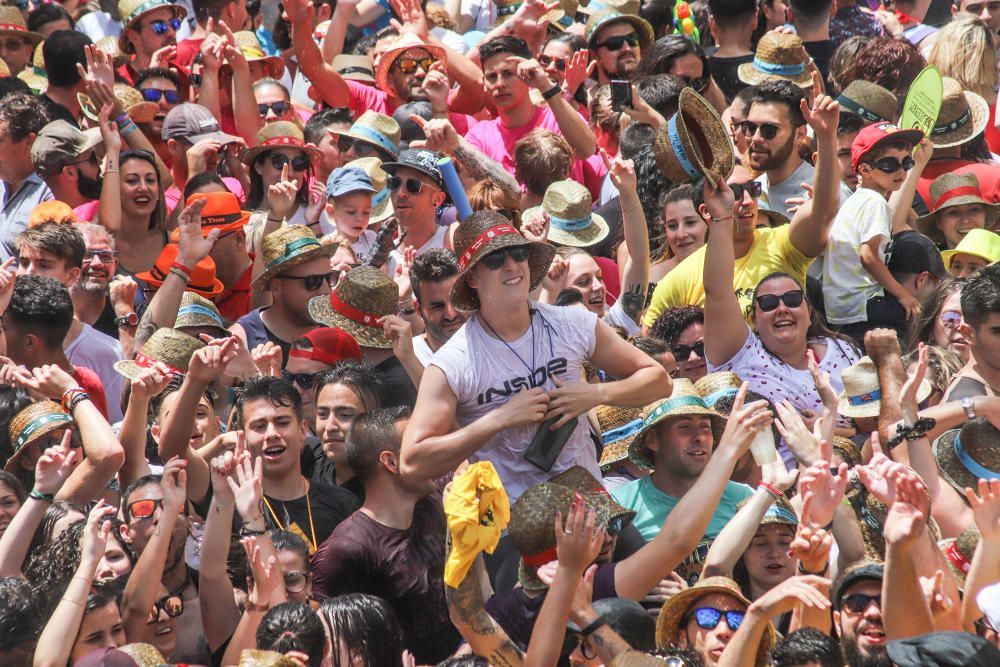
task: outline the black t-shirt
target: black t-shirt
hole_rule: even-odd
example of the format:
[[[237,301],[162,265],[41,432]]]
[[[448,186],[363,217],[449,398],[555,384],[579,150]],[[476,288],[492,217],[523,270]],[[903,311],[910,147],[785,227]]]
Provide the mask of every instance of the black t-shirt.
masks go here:
[[[829,71],[829,65],[835,50],[835,43],[831,40],[821,40],[819,41],[805,42],[803,45],[809,56],[813,59],[823,78],[824,82],[828,81]]]
[[[754,60],[754,54],[750,53],[742,56],[732,57],[720,57],[712,55],[709,59],[712,76],[725,96],[727,102],[731,102],[741,90],[749,85],[738,78],[738,69],[741,64],[750,63]]]
[[[64,120],[73,126],[78,128],[78,124],[69,109],[61,104],[56,102],[46,95],[44,94],[38,96],[38,99],[46,110],[49,116],[49,122],[60,119]]]
[[[386,408],[405,406],[411,409],[414,407],[417,395],[416,388],[407,374],[401,362],[393,356],[375,366],[374,370],[385,380],[386,388],[381,407]]]
[[[328,459],[323,449],[321,441],[315,436],[308,435],[306,441],[301,458],[301,467],[303,476],[313,481],[346,489],[352,493],[357,498],[359,505],[363,504],[365,497],[364,486],[355,476],[339,486],[336,481],[336,466],[334,462]]]
[[[268,529],[280,529],[294,532],[305,538],[308,544],[320,545],[342,521],[351,515],[358,506],[357,498],[350,492],[343,488],[313,481],[309,485],[308,497],[304,496],[283,502],[264,495],[266,502],[262,512]]]

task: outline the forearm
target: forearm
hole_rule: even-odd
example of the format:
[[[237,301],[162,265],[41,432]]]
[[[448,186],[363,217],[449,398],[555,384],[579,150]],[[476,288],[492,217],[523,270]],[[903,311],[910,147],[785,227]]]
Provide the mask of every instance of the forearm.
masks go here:
[[[555,95],[548,103],[562,134],[574,151],[575,155],[578,159],[585,160],[596,153],[597,144],[595,135],[587,123],[562,95]]]
[[[625,245],[629,260],[626,264],[622,283],[622,306],[628,316],[638,324],[645,303],[649,280],[649,236],[647,223],[638,194],[632,189],[620,191],[620,202],[622,213]]]
[[[64,667],[69,663],[70,654],[81,625],[96,565],[88,560],[80,564],[56,608],[38,638],[34,655],[33,667]]]
[[[72,411],[82,440],[83,461],[72,473],[56,494],[57,499],[87,504],[96,498],[106,487],[108,483],[117,473],[125,461],[125,452],[107,421],[90,401],[83,401]]]
[[[454,470],[461,462],[473,454],[501,431],[503,426],[495,416],[495,412],[490,412],[464,427],[444,435],[423,438],[413,441],[409,447],[403,447],[401,466],[402,474],[413,479],[428,480]]]
[[[933,619],[920,585],[915,562],[916,556],[914,551],[892,543],[886,543],[885,574],[882,585],[882,600],[883,620],[887,640],[903,639],[935,631]]]
[[[415,387],[419,387],[424,371],[424,366],[412,351],[408,355],[398,358],[403,366],[406,373]]]
[[[488,584],[484,562],[479,554],[464,581],[456,588],[445,585],[445,595],[451,621],[476,654],[488,659],[491,665],[499,667],[520,667],[524,661],[524,654],[509,638],[506,633],[486,611],[484,602],[483,587]]]
[[[198,592],[206,640],[213,651],[230,638],[239,624],[240,614],[233,595],[232,584],[226,571],[234,507],[234,503],[222,504],[214,496],[206,518],[201,547],[201,563]]]
[[[323,40],[321,49],[323,61],[330,64],[336,56],[342,53],[348,25],[355,8],[348,5],[342,5],[338,3],[330,20],[327,32]]]
[[[513,176],[497,162],[470,144],[464,137],[460,137],[458,146],[454,151],[453,156],[471,176],[477,180],[488,180],[497,184],[515,199],[519,199],[521,195],[519,184]]]
[[[573,597],[580,580],[580,575],[560,565],[557,571],[555,580],[548,591],[533,629],[524,663],[526,667],[553,667],[558,661],[561,644],[551,639],[560,636],[565,630]]]
[[[149,400],[144,397],[140,398],[137,393],[133,391],[130,396],[123,420],[119,436],[125,455],[124,463],[118,473],[120,488],[125,489],[135,480],[150,473],[150,469],[145,454],[147,438],[147,420]]]
[[[107,155],[107,168],[103,176],[101,194],[99,204],[98,222],[114,236],[119,235],[122,221],[119,150]],[[111,172],[112,164],[114,169],[119,171]]]
[[[747,502],[723,528],[713,542],[707,554],[701,576],[702,578],[719,575],[731,577],[734,566],[753,539],[761,520],[774,501],[774,497],[765,488],[758,488]]]
[[[813,181],[815,188],[810,206],[804,209],[804,219],[792,221],[793,229],[790,239],[793,245],[805,255],[811,257],[821,255],[825,250],[828,242],[830,230],[840,207],[840,180],[838,174],[836,137],[818,137],[818,156]]]
[[[190,449],[188,445],[195,422],[195,414],[200,400],[208,385],[195,379],[190,376],[186,376],[178,393],[174,408],[163,421],[158,446],[158,450],[161,460],[167,461],[176,456],[187,458]]]
[[[255,611],[245,610],[231,638],[222,661],[222,665],[235,665],[239,663],[241,653],[245,650],[256,648],[256,632],[262,619],[266,613],[266,610]]]
[[[169,272],[162,285],[156,291],[147,307],[145,315],[149,315],[155,328],[167,328],[172,327],[176,321],[176,315],[179,310],[182,298],[188,282],[175,273]],[[192,270],[197,262],[178,256],[177,262]],[[141,346],[137,335],[136,347]],[[144,323],[140,322],[140,330]]]
[[[32,539],[37,528],[40,524],[49,505],[48,502],[29,497],[11,520],[6,529],[0,537],[0,577],[12,577],[23,578],[22,567],[30,549]]]
[[[312,26],[306,21],[292,23],[292,40],[301,71],[314,85],[326,103],[332,107],[344,107],[349,106],[350,98],[350,90],[346,81],[330,66],[325,63],[319,47],[312,38]]]
[[[987,586],[1000,581],[1000,558],[995,557],[1000,551],[1000,540],[995,536],[984,536],[976,546],[971,565],[964,585],[962,608],[962,622],[967,631],[972,632],[974,622],[984,615],[979,607],[976,599],[980,590]]]
[[[863,245],[861,249],[860,258],[860,262],[862,266],[883,288],[888,293],[900,301],[904,298],[909,295],[905,290],[892,275],[885,264],[880,257],[873,253],[867,245]]]
[[[889,205],[892,215],[891,221],[893,234],[910,229],[908,222],[909,215],[912,208],[913,201],[919,179],[923,168],[914,168],[909,171],[900,189],[892,193],[889,198]]]
[[[834,514],[832,532],[838,547],[838,557],[837,564],[838,572],[842,572],[851,564],[863,559],[865,555],[864,540],[855,514],[850,506],[841,504]]]
[[[659,399],[670,395],[672,388],[672,382],[659,365],[654,365],[638,369],[630,376],[621,380],[593,385],[598,388],[601,399],[596,405],[611,405],[642,408]],[[663,377],[667,377],[667,382],[662,381]]]
[[[232,104],[237,132],[249,146],[256,144],[256,135],[262,124],[256,103]],[[253,84],[249,70],[243,71],[242,68],[238,70],[234,68],[231,100],[254,100]]]
[[[220,78],[218,69],[204,69],[203,74],[202,84],[199,89],[198,100],[198,104],[202,105],[210,110],[215,118],[222,118],[220,94]],[[188,180],[197,174],[189,173]]]
[[[126,634],[136,641],[148,641],[150,628],[146,620],[157,596],[158,584],[162,579],[168,549],[175,522],[181,519],[177,510],[169,511],[167,507],[163,507],[153,535],[137,561],[127,583],[121,599],[121,615]]]

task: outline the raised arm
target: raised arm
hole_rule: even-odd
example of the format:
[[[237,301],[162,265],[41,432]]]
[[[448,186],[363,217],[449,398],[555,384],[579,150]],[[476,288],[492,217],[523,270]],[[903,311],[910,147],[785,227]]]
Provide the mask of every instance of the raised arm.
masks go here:
[[[246,103],[232,105],[234,113],[236,127],[239,134],[248,145],[256,144],[256,133],[263,123],[254,100],[253,81],[250,71],[249,64],[241,48],[237,45],[231,30],[223,21],[219,21],[219,26],[222,30],[224,35],[222,47],[222,52],[233,73],[230,93],[232,100],[246,100]]]
[[[609,171],[611,178],[619,193],[627,258],[623,271],[621,297],[622,307],[626,314],[637,324],[641,324],[641,315],[645,307],[649,278],[649,233],[641,202],[638,195],[634,164],[632,160],[610,159],[602,147],[600,153]]]
[[[524,654],[507,635],[503,629],[489,614],[485,608],[483,588],[489,588],[489,581],[482,555],[479,554],[462,583],[456,589],[445,584],[445,594],[451,621],[476,654],[485,658],[495,667],[521,667],[525,658]]]
[[[323,61],[331,64],[335,57],[342,53],[348,25],[359,7],[359,0],[340,0],[336,4],[328,26],[327,32],[323,39],[321,47]]]
[[[119,435],[125,454],[125,461],[118,474],[120,487],[124,489],[137,479],[150,473],[150,469],[145,455],[149,406],[152,398],[162,392],[170,381],[170,374],[166,369],[156,368],[149,368],[142,371],[139,376],[131,381],[131,388],[128,402]]]
[[[120,164],[121,138],[118,127],[111,119],[112,105],[105,105],[100,112],[98,121],[102,136],[105,153],[105,167],[103,171],[102,185],[98,216],[98,222],[112,234],[117,235],[121,227],[121,189]]]
[[[962,613],[963,624],[968,631],[972,631],[973,623],[984,615],[977,602],[978,593],[985,587],[1000,581],[1000,558],[995,557],[1000,551],[1000,480],[987,480],[979,479],[978,484],[978,494],[971,488],[965,488],[965,494],[975,515],[975,524],[979,530],[980,536],[965,583],[963,592]]]
[[[240,613],[233,595],[233,586],[226,569],[230,549],[232,524],[234,514],[235,496],[226,481],[238,460],[238,456],[232,452],[226,452],[211,461],[211,475],[213,494],[206,521],[201,546],[198,595],[206,641],[213,652],[228,641],[235,631],[240,621]]]
[[[839,104],[826,95],[816,98],[811,110],[804,99],[801,103],[800,109],[809,126],[815,131],[818,155],[814,178],[814,197],[801,206],[792,218],[789,237],[793,246],[808,257],[816,257],[825,252],[832,224],[840,207],[840,181],[837,160],[837,130],[839,119]]]
[[[597,146],[596,138],[589,125],[562,94],[557,94],[548,100],[549,107],[556,120],[562,135],[573,149],[577,159],[585,160],[595,153]],[[557,86],[547,75],[539,63],[533,59],[525,59],[513,56],[507,59],[517,66],[517,75],[526,83],[543,93]]]
[[[286,0],[283,5],[291,23],[292,31],[292,41],[301,72],[307,77],[326,103],[332,107],[348,107],[350,100],[350,89],[348,84],[332,66],[324,60],[323,55],[312,37],[315,9],[310,0]],[[346,11],[334,11],[331,22],[347,22],[350,18]],[[377,8],[382,9],[377,4],[373,3]]]
[[[913,155],[915,166],[907,174],[902,186],[890,195],[889,204],[892,215],[892,234],[912,229],[909,223],[913,200],[919,180],[923,170],[930,161],[933,151],[933,144],[926,136],[916,148]]]
[[[253,578],[253,584],[248,593],[248,604],[225,653],[222,665],[236,665],[243,650],[254,648],[256,632],[263,617],[269,608],[287,601],[287,596],[281,566],[272,550],[262,549],[258,538],[250,536],[241,540],[247,556]]]

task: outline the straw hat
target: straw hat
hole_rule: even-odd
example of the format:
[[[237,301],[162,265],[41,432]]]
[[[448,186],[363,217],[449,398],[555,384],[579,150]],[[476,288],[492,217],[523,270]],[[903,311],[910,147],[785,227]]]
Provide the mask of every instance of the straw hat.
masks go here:
[[[366,55],[354,55],[340,54],[335,56],[331,64],[334,69],[344,79],[367,83],[375,83],[374,68],[372,58]]]
[[[783,496],[776,499],[767,510],[759,523],[760,526],[769,525],[778,525],[791,526],[793,530],[797,528],[799,524],[798,518],[794,509],[786,497]],[[736,510],[738,511],[744,507],[750,500],[753,496],[749,496],[737,503]]]
[[[864,356],[853,365],[843,370],[841,375],[844,390],[839,399],[838,409],[840,414],[846,417],[858,418],[879,416],[881,391],[876,366],[869,356]],[[933,391],[929,381],[923,380],[917,391],[917,403],[925,400]]]
[[[376,86],[379,90],[386,91],[391,90],[387,79],[390,68],[395,64],[396,60],[410,50],[424,50],[433,58],[438,61],[446,61],[446,52],[442,47],[427,43],[412,33],[404,33],[395,41],[389,49],[380,55],[376,64]]]
[[[954,429],[946,432],[933,444],[938,465],[944,476],[960,494],[967,488],[976,488],[979,479],[988,479],[1000,476],[1000,432],[985,418],[979,417],[965,422],[960,429]]]
[[[732,146],[727,132],[717,111],[700,95],[689,87],[685,87],[680,94],[677,113],[657,133],[654,146],[654,153],[659,170],[672,182],[676,184],[694,180],[700,173],[714,182],[728,177],[733,171],[735,160]]]
[[[41,93],[46,91],[48,86],[48,78],[45,66],[43,51],[44,41],[38,44],[35,48],[32,60],[32,67],[24,69],[16,76],[23,81],[34,91]]]
[[[843,436],[835,435],[831,447],[833,451],[839,453],[844,462],[851,468],[864,462],[863,461],[861,449],[850,439]]]
[[[0,38],[14,37],[25,39],[34,45],[38,44],[44,40],[44,36],[38,33],[28,31],[23,14],[20,9],[12,5],[0,5]]]
[[[118,14],[124,29],[118,39],[119,47],[123,53],[130,54],[134,52],[131,42],[127,38],[127,33],[144,15],[161,8],[171,9],[175,18],[184,19],[187,15],[187,11],[184,6],[170,2],[170,0],[120,0],[118,4]]]
[[[640,409],[605,405],[597,407],[596,414],[600,427],[602,440],[604,447],[599,464],[602,470],[606,471],[610,466],[621,461],[628,459],[629,448],[637,432],[641,429],[643,422]]]
[[[939,541],[938,545],[944,554],[955,578],[959,589],[964,589],[966,578],[970,570],[975,550],[981,538],[981,534],[974,523],[956,538],[951,538]]]
[[[326,326],[342,329],[353,336],[363,348],[392,349],[392,343],[385,335],[383,328],[377,321],[382,317],[398,313],[398,285],[383,272],[373,267],[364,265],[353,268],[343,275],[335,290],[328,295],[318,296],[309,301],[309,311],[314,320]]]
[[[332,134],[339,136],[346,136],[374,146],[395,159],[399,156],[400,148],[401,129],[397,121],[393,118],[384,114],[369,110],[364,112],[347,131],[333,130]]]
[[[611,662],[609,667],[669,667],[670,663],[667,662],[665,658],[640,651],[629,649],[615,656]]]
[[[240,655],[238,667],[301,667],[299,662],[287,657],[283,654],[279,652],[259,649],[244,649]]]
[[[251,31],[238,31],[233,34],[234,42],[241,50],[248,63],[264,61],[268,68],[268,76],[277,79],[281,79],[285,69],[284,61],[278,56],[270,56],[265,53],[255,33]]]
[[[95,42],[95,48],[113,59],[113,63],[116,68],[120,67],[129,62],[130,56],[121,51],[117,37],[111,36],[105,36]]]
[[[529,291],[535,290],[545,277],[555,254],[555,248],[546,243],[528,241],[513,226],[508,219],[498,212],[489,210],[475,212],[460,222],[454,236],[454,248],[459,261],[460,272],[450,294],[451,301],[459,310],[472,311],[479,309],[479,300],[475,290],[468,286],[465,276],[479,260],[493,251],[503,248],[522,246],[528,246],[530,250],[528,260],[530,271]]]
[[[257,157],[273,149],[284,148],[300,149],[307,154],[313,163],[321,161],[323,157],[322,152],[314,146],[305,143],[302,129],[294,123],[287,121],[277,121],[265,125],[257,132],[256,137],[257,145],[245,151],[241,158],[242,162],[248,166],[253,164]]]
[[[210,300],[190,291],[185,291],[182,296],[180,306],[174,324],[174,329],[181,331],[188,328],[195,329],[213,328],[215,332],[209,335],[217,338],[230,336],[230,332],[226,328],[223,320],[215,304]]]
[[[621,14],[632,15],[638,15],[641,7],[640,0],[591,0],[585,5],[579,6],[577,11],[588,16],[603,10],[612,10]]]
[[[989,107],[984,98],[973,92],[964,90],[958,81],[949,77],[942,77],[943,89],[942,105],[935,125],[929,135],[934,148],[944,148],[964,144],[984,131],[989,121]]]
[[[605,510],[608,516],[608,521],[620,518],[624,521],[622,527],[629,525],[636,516],[636,512],[628,509],[616,502],[600,481],[588,470],[582,466],[576,465],[550,478],[550,482],[560,484],[584,495],[588,503]]]
[[[224,286],[216,276],[216,265],[210,256],[206,256],[194,266],[189,280],[184,291],[193,291],[207,298],[211,299],[224,292]],[[174,243],[167,243],[149,271],[138,273],[135,277],[154,287],[160,287],[166,279],[173,263],[177,260],[179,253],[179,245]]]
[[[685,378],[676,378],[673,384],[673,391],[670,397],[653,403],[643,410],[645,417],[643,426],[636,434],[630,446],[629,457],[633,463],[647,469],[654,469],[654,458],[652,453],[645,445],[646,434],[660,423],[672,417],[685,416],[708,416],[712,421],[714,441],[713,446],[717,445],[725,428],[726,418],[707,407],[691,381]]]
[[[293,267],[319,256],[332,256],[340,245],[336,243],[322,242],[305,225],[284,225],[263,238],[261,245],[263,272],[254,279],[252,285],[254,289],[263,290],[271,278]]]
[[[941,253],[945,266],[950,270],[951,260],[955,255],[962,254],[972,255],[982,259],[989,265],[1000,260],[1000,235],[986,229],[977,229],[970,229],[953,250],[946,250]]]
[[[167,660],[157,648],[150,644],[146,643],[130,643],[117,648],[131,657],[135,662],[138,667],[160,667],[168,664]]]
[[[894,123],[897,117],[896,111],[898,103],[894,94],[880,85],[861,79],[857,79],[849,84],[841,93],[836,100],[842,108],[861,117],[867,123],[887,122]]]
[[[810,89],[813,84],[811,75],[806,68],[809,62],[809,58],[804,49],[802,40],[797,35],[769,32],[759,40],[752,63],[738,65],[738,78],[749,85],[758,85],[769,79],[781,79],[789,81],[801,88]]]
[[[610,9],[603,9],[592,13],[585,26],[585,38],[590,49],[595,50],[596,36],[604,26],[617,22],[626,22],[632,25],[640,41],[640,48],[644,50],[650,47],[654,39],[654,31],[649,22],[632,13],[626,13]]]
[[[388,186],[388,175],[382,168],[382,161],[375,157],[367,157],[354,160],[344,165],[345,168],[359,168],[367,174],[376,192],[372,195],[371,210],[369,221],[369,226],[383,222],[393,216],[394,212],[391,199],[391,192]]]
[[[930,188],[931,199],[929,203],[931,212],[917,218],[916,223],[919,231],[941,245],[945,240],[937,224],[938,212],[945,208],[965,204],[981,204],[986,210],[986,229],[992,228],[1000,215],[1000,204],[991,203],[983,198],[978,179],[975,174],[946,172],[934,179]]]
[[[132,120],[137,123],[150,123],[158,113],[159,107],[157,103],[146,101],[138,90],[126,84],[120,83],[114,83],[113,89],[124,110],[128,113]],[[92,121],[97,121],[100,110],[96,108],[89,96],[83,93],[78,93],[77,98],[80,104],[82,113]]]
[[[790,218],[780,211],[776,210],[770,206],[768,194],[762,191],[761,195],[757,200],[757,227],[762,226],[761,218],[764,217],[768,219],[767,225],[771,227],[779,227],[790,222]]]
[[[694,388],[708,407],[713,409],[717,401],[725,396],[735,396],[742,385],[742,381],[737,374],[731,371],[717,371],[704,376],[694,383]]]
[[[181,375],[186,374],[192,354],[205,345],[201,340],[171,328],[159,328],[153,333],[136,354],[134,359],[115,361],[114,368],[118,373],[130,379],[135,379],[146,369],[158,364],[166,365],[172,373]]]
[[[716,576],[700,580],[694,585],[671,596],[663,606],[657,618],[656,629],[656,642],[659,647],[677,644],[681,621],[700,599],[713,594],[722,594],[734,598],[744,606],[744,610],[750,606],[750,602],[743,594],[737,583],[728,577]],[[766,655],[777,639],[777,633],[772,623],[768,622],[767,630],[758,648],[757,655],[757,665],[765,664]],[[726,622],[724,618],[719,622]]]
[[[9,67],[5,61],[0,57],[0,78],[9,77],[11,73]]]
[[[546,190],[541,206],[530,209],[523,214],[526,218],[546,212],[549,218],[549,226],[548,241],[565,246],[586,247],[595,244],[607,237],[609,230],[608,224],[603,217],[592,211],[593,201],[589,190],[583,184],[571,179],[553,182]]]
[[[3,469],[10,471],[16,469],[18,461],[26,446],[52,431],[62,428],[73,423],[72,417],[62,409],[58,403],[50,400],[43,400],[29,405],[16,414],[9,424],[8,428],[12,452]]]

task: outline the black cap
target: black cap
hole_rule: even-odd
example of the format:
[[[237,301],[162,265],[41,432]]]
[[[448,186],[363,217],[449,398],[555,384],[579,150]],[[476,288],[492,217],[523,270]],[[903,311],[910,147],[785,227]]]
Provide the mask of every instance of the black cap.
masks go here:
[[[854,584],[866,580],[882,581],[884,576],[884,565],[868,561],[849,568],[839,576],[833,587],[831,599],[833,603],[833,608],[839,610],[843,593]]]
[[[633,648],[640,651],[651,651],[655,649],[655,620],[643,606],[636,601],[619,598],[605,598],[593,602],[594,611],[605,618],[609,626],[627,642]]]
[[[410,119],[410,115],[420,117],[426,121],[433,119],[433,111],[429,101],[417,101],[400,105],[392,115],[400,127],[400,145],[402,150],[407,150],[411,141],[422,140],[426,138],[422,127]]]
[[[941,254],[933,240],[917,231],[905,231],[894,235],[887,248],[888,259],[887,267],[893,275],[906,274],[918,274],[924,272],[929,272],[939,279],[943,279],[948,276]]]
[[[966,632],[950,631],[930,633],[900,640],[890,641],[887,646],[888,656],[897,667],[995,667],[1000,664],[1000,650],[984,638]]]
[[[401,152],[396,161],[382,163],[383,170],[391,175],[395,175],[395,171],[399,168],[410,168],[425,174],[434,180],[439,187],[443,187],[444,183],[437,161],[442,157],[439,153],[426,149],[409,149]]]

